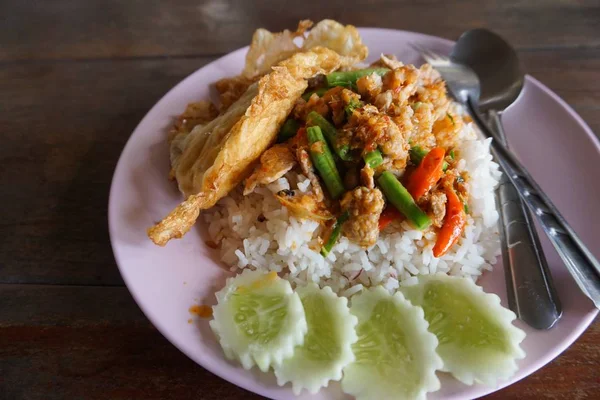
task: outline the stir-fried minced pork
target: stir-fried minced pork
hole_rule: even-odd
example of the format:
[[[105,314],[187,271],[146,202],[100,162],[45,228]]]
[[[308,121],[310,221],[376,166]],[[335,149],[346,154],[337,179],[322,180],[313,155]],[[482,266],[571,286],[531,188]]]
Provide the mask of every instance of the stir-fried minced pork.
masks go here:
[[[382,91],[391,90],[392,92],[394,104],[399,107],[404,106],[410,97],[415,94],[417,87],[419,72],[413,65],[406,65],[388,72],[383,78]]]
[[[392,91],[391,90],[387,90],[384,92],[380,93],[375,97],[374,104],[380,111],[385,112],[387,113],[390,109],[392,105],[393,99]]]
[[[361,173],[361,183],[366,187],[372,190],[375,186],[374,179],[375,172],[372,167],[368,164],[364,164],[366,165],[361,169],[360,175]]]
[[[454,185],[457,180],[461,181],[461,178],[458,178],[460,175],[457,170],[447,170],[446,172],[440,181],[438,185],[439,188],[454,188]]]
[[[383,81],[380,75],[373,73],[373,74],[362,77],[357,80],[356,84],[358,92],[364,100],[372,101],[381,93]]]
[[[329,118],[332,114],[335,116],[343,116],[343,112],[344,104],[340,97],[340,93],[344,88],[338,86],[328,90],[324,95],[320,97],[314,92],[308,100],[309,101],[304,101],[302,98],[298,99],[294,108],[293,114],[296,119],[302,120],[306,120],[307,115],[312,111],[314,111],[325,117]]]
[[[354,108],[360,105],[360,96],[352,91],[342,87],[337,87],[330,90],[323,95],[323,98],[329,107],[332,113],[332,118],[334,125],[341,126],[346,119],[346,107],[350,105]]]
[[[414,111],[412,117],[412,124],[413,128],[410,135],[410,139],[413,146],[420,146],[428,149],[436,146],[435,136],[432,133],[432,129],[434,124],[433,107],[430,103],[417,102],[413,106]]]
[[[456,146],[459,138],[458,134],[463,127],[463,123],[462,118],[458,115],[447,112],[445,117],[439,119],[433,124],[432,131],[438,146],[449,148]]]
[[[396,124],[387,115],[379,113],[376,107],[369,105],[363,107],[355,110],[348,123],[340,133],[339,139],[341,144],[349,144],[351,148],[356,149],[357,148],[367,152],[379,148],[383,154],[395,160],[406,160],[409,148],[408,143]]]
[[[375,169],[377,176],[386,171],[390,172],[396,176],[399,177],[403,176],[408,162],[408,157],[404,159],[398,159],[396,160],[386,157],[381,165]]]
[[[462,172],[456,179],[456,186],[458,194],[466,201],[468,199],[469,195],[469,182],[471,178],[467,172]]]
[[[333,218],[325,203],[321,199],[317,199],[315,193],[301,194],[296,194],[292,191],[284,190],[277,193],[276,196],[280,203],[286,207],[291,214],[298,218],[306,218],[319,221],[324,221]]]
[[[352,191],[346,192],[341,201],[341,209],[349,213],[349,219],[343,226],[343,232],[348,238],[362,247],[367,248],[375,244],[378,238],[379,232],[379,217],[385,205],[382,193],[379,189],[371,189],[364,187],[358,187]]]
[[[329,90],[323,95],[323,99],[329,108],[331,112],[331,117],[333,124],[337,126],[343,123],[345,118],[344,109],[345,104],[341,97],[341,92],[345,89],[341,87],[336,87]]]
[[[430,84],[418,87],[416,93],[416,100],[425,103],[430,103],[433,107],[433,111],[434,121],[444,117],[448,110],[450,102],[446,94],[445,82],[441,79]]]
[[[339,126],[343,124],[346,118],[346,107],[350,105],[354,108],[360,106],[360,97],[357,93],[339,86],[328,90],[321,98],[314,92],[307,102],[301,98],[297,100],[294,109],[293,114],[296,119],[302,120],[306,120],[308,113],[314,111],[326,118],[331,117],[335,126]]]
[[[245,181],[244,196],[254,191],[255,187],[260,184],[268,184],[273,182],[280,178],[293,168],[296,164],[296,159],[294,155],[287,144],[276,144],[267,150],[261,155],[259,164],[255,167],[254,171],[249,178]]]
[[[446,213],[446,207],[447,197],[443,190],[436,190],[431,193],[429,201],[430,203],[432,214],[432,222],[433,226],[437,227],[441,227]]]
[[[329,107],[323,98],[318,96],[317,94],[312,94],[307,101],[301,98],[298,99],[294,107],[293,114],[294,117],[299,120],[305,120],[307,115],[311,112],[314,111],[323,116],[326,117],[329,115],[330,111]]]
[[[370,67],[387,68],[392,69],[396,69],[402,67],[404,64],[400,61],[399,61],[395,55],[387,54],[381,54],[380,59],[371,64]]]
[[[412,132],[414,128],[412,118],[414,114],[413,107],[407,106],[399,109],[395,115],[389,116],[396,125],[402,134],[406,139],[411,140]]]
[[[421,86],[429,85],[437,81],[441,80],[441,76],[439,72],[433,68],[430,64],[423,64],[419,69],[419,78],[418,85]]]

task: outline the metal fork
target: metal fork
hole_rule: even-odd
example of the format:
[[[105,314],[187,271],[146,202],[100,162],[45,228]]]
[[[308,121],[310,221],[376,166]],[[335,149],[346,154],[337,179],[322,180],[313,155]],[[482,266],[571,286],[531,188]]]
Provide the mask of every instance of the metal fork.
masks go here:
[[[564,262],[567,268],[584,294],[594,302],[596,308],[600,308],[600,264],[591,253],[516,157],[509,150],[485,122],[477,110],[477,104],[480,94],[480,87],[477,75],[468,67],[453,62],[448,58],[413,43],[412,47],[427,61],[441,73],[452,96],[459,102],[464,105],[478,127],[485,136],[494,138],[491,145],[492,153],[517,191],[522,200],[536,217]],[[522,274],[529,273],[536,268],[522,267],[515,269],[514,273]],[[538,296],[548,292],[545,287],[535,291]]]

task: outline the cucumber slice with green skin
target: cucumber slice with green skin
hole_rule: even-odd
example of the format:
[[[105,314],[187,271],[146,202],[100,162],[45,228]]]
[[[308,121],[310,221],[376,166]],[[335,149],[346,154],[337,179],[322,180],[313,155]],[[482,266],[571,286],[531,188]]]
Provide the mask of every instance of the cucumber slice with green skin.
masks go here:
[[[295,346],[302,344],[307,330],[307,325],[303,307],[298,294],[294,293],[288,281],[279,278],[275,272],[267,273],[260,271],[245,270],[239,275],[227,280],[226,286],[216,294],[218,304],[213,307],[213,319],[209,324],[217,336],[226,356],[231,359],[238,359],[246,370],[256,364],[264,372],[268,371],[269,367],[280,363],[293,355]]]
[[[513,312],[501,306],[499,297],[493,294],[486,294],[482,289],[469,279],[448,276],[444,274],[420,276],[418,284],[402,288],[402,292],[413,304],[421,306],[430,325],[428,330],[436,335],[440,343],[437,350],[444,363],[443,371],[449,372],[464,384],[482,383],[489,385],[496,385],[498,380],[509,379],[517,369],[516,360],[522,358],[526,355],[519,345],[525,337],[525,333],[511,324],[517,318]]]
[[[279,386],[291,381],[294,394],[299,395],[302,389],[307,389],[310,393],[315,394],[323,387],[327,387],[330,380],[339,381],[342,377],[342,371],[345,366],[354,361],[354,357],[351,346],[357,339],[355,328],[358,319],[350,313],[347,298],[339,297],[328,286],[321,290],[318,285],[312,283],[296,290],[303,304],[308,326],[308,331],[305,337],[303,345],[296,347],[294,354],[291,358],[284,360],[283,364],[273,367]]]
[[[413,306],[399,291],[392,296],[382,286],[362,292],[352,298],[351,313],[358,317],[357,335],[359,340],[352,346],[356,360],[345,368],[341,388],[347,393],[355,396],[357,400],[370,399],[425,399],[426,393],[439,390],[440,383],[434,371],[442,367],[442,361],[435,351],[438,342],[435,336],[427,330],[428,325],[421,308]]]

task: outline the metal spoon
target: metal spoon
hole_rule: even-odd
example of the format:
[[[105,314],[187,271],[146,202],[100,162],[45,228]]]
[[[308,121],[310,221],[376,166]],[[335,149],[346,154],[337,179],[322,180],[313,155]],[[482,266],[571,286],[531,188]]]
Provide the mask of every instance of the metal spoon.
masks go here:
[[[530,209],[554,246],[565,265],[583,293],[593,302],[596,308],[600,309],[600,263],[588,249],[557,209],[521,163],[514,155],[497,137],[484,120],[478,109],[478,103],[480,92],[479,80],[476,73],[469,67],[452,61],[446,57],[440,56],[433,52],[413,45],[433,67],[439,71],[444,79],[451,95],[459,102],[464,105],[478,127],[484,135],[496,139],[491,142],[491,150],[498,163],[518,192],[522,200]]]
[[[521,200],[518,193],[507,177],[503,175],[497,193],[501,217],[500,228],[502,239],[502,250],[509,305],[521,320],[536,329],[550,329],[561,316],[562,310],[531,214]],[[502,142],[508,147],[501,121],[501,113],[516,100],[521,92],[524,81],[524,74],[520,67],[517,54],[509,43],[491,31],[484,29],[474,29],[463,33],[452,50],[451,59],[469,67],[478,75],[480,85],[479,110],[488,115],[488,120]]]

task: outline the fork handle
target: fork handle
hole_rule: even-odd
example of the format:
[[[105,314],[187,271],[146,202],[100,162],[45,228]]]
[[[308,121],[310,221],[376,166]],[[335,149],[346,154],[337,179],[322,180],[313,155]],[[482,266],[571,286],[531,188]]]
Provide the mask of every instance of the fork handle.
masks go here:
[[[515,312],[519,319],[536,329],[549,329],[557,322],[562,313],[560,303],[553,284],[551,275],[529,210],[522,202],[517,191],[506,175],[503,174],[496,192],[499,212],[500,213],[499,230],[501,238],[501,246],[507,289],[509,308]],[[492,109],[488,114],[490,126],[499,139],[508,147],[499,113]]]
[[[492,153],[505,173],[516,189],[522,200],[536,217],[564,262],[567,268],[584,294],[592,300],[596,308],[600,308],[600,264],[588,249],[545,194],[516,157],[498,140],[479,114],[470,99],[466,103],[469,114],[485,136],[493,138],[491,145]]]

